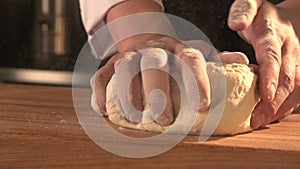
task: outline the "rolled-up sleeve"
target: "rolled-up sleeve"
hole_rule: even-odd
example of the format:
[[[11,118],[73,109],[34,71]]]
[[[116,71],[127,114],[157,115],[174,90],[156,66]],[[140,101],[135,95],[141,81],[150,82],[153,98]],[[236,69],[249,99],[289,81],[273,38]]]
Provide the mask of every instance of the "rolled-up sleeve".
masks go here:
[[[107,13],[111,8],[117,4],[127,0],[79,0],[80,4],[82,21],[86,31],[90,37],[94,32],[95,32],[104,24],[105,24],[104,20]],[[163,5],[162,0],[152,0],[154,1],[161,5],[163,9]]]

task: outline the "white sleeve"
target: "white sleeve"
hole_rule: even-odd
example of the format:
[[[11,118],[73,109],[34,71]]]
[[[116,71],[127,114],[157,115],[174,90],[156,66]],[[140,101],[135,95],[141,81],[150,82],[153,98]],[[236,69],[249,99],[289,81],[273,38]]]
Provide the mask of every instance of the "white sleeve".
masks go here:
[[[94,32],[96,32],[102,25],[106,24],[104,22],[104,19],[107,13],[112,7],[121,2],[125,1],[127,0],[79,0],[80,4],[82,21],[86,31],[90,37]],[[152,0],[154,1],[161,5],[163,10],[163,5],[162,0]]]

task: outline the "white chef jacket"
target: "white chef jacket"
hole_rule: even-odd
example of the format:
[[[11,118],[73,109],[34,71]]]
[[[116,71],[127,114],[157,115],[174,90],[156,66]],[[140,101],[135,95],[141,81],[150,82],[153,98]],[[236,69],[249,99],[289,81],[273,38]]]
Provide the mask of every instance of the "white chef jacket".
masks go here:
[[[104,19],[108,11],[114,6],[126,0],[79,0],[80,4],[82,21],[85,29],[88,35],[88,40],[92,49],[93,53],[96,57],[100,57],[102,50],[103,50],[99,44],[105,42],[105,39],[99,39],[99,35],[98,37],[94,36],[94,33],[102,27],[105,23]],[[152,0],[158,3],[162,8],[164,11],[162,0]]]

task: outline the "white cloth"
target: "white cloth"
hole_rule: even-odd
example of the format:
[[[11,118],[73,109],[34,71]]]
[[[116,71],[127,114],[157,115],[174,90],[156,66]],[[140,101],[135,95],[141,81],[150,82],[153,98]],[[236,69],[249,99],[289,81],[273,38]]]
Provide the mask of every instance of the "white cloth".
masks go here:
[[[90,36],[95,32],[103,25],[105,24],[104,19],[108,11],[114,6],[126,0],[79,0],[80,4],[82,21],[86,31]],[[163,5],[162,0],[152,0],[154,1],[161,5],[163,10]]]

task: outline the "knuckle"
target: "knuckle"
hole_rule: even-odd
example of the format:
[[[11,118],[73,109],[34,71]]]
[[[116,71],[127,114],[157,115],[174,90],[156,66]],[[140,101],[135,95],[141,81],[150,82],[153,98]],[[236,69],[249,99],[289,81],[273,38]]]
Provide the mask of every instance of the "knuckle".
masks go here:
[[[114,62],[114,69],[117,70],[119,66],[122,61],[123,60],[118,60]]]
[[[97,80],[97,81],[104,78],[105,77],[105,73],[104,73],[103,69],[99,69],[95,75],[95,80]]]
[[[269,106],[268,112],[267,115],[266,113],[267,117],[272,117],[276,114],[279,104],[276,102],[274,101],[270,103]]]
[[[285,88],[288,93],[291,93],[293,91],[294,87],[294,77],[291,73],[287,73],[283,76],[283,80],[282,84],[284,88]]]
[[[199,107],[199,111],[202,112],[208,110],[208,108],[209,108],[211,103],[211,99],[207,98],[202,98],[204,99],[201,99]]]
[[[182,50],[179,56],[180,59],[185,60],[192,60],[199,59],[199,55],[200,56],[202,55],[200,51],[192,48],[186,48]]]
[[[257,29],[258,28],[260,27],[265,36],[267,35],[272,36],[276,35],[277,33],[275,29],[276,28],[274,20],[275,19],[265,18],[263,19],[262,20],[261,27],[257,25]]]
[[[261,43],[270,42],[281,42],[282,40],[281,41],[282,29],[283,29],[281,25],[275,22],[274,19],[267,18],[263,18],[261,22],[257,22],[253,23],[253,25],[251,29],[252,34],[257,35],[258,35],[258,38],[263,42]],[[285,32],[284,34],[286,34]]]
[[[116,62],[121,61],[121,62],[125,61],[129,61],[133,59],[132,58],[135,54],[136,56],[136,52],[130,51],[129,52],[125,52],[120,55],[118,60],[114,61]]]
[[[140,59],[139,54],[138,56],[136,52],[126,52],[124,53],[120,56],[119,57],[114,63],[114,68],[115,70],[119,69],[121,64],[128,65],[122,68],[123,69],[128,67],[128,66],[135,70],[136,69],[138,68],[139,60]]]
[[[150,48],[142,51],[142,55],[141,64],[142,67],[154,66],[156,67],[158,66],[159,68],[163,67],[167,64],[168,60],[168,55],[166,51],[160,48]]]
[[[137,54],[135,53],[137,52],[131,51],[127,51],[129,52],[125,52],[121,57],[123,58],[127,58],[130,57]]]
[[[265,48],[265,57],[266,55],[265,59],[271,62],[275,62],[274,61],[279,65],[281,65],[281,62],[282,64],[280,57],[279,59],[280,54],[277,48],[278,47],[276,47],[272,45],[265,45],[264,50]]]
[[[103,72],[103,69],[99,69],[95,75],[95,78],[94,83],[97,84],[97,83],[102,84],[107,83],[109,79],[107,79],[108,77],[107,78],[107,74],[104,70]],[[97,87],[96,85],[95,87]]]
[[[267,36],[275,36],[276,34],[276,32],[274,28],[270,22],[269,20],[265,20],[266,27],[264,29],[264,34]]]

